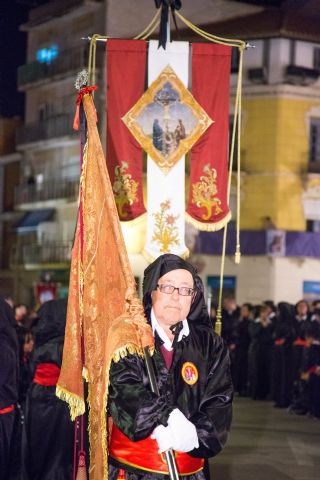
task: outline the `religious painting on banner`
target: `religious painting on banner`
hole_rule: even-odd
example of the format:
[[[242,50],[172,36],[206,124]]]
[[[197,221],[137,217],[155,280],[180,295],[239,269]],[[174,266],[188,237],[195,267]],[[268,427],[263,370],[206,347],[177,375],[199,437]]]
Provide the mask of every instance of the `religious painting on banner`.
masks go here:
[[[204,132],[213,122],[202,108],[195,100],[190,91],[186,88],[169,64],[159,75],[140,99],[122,119],[133,135],[143,148],[154,160],[164,173],[168,172],[193,145]]]

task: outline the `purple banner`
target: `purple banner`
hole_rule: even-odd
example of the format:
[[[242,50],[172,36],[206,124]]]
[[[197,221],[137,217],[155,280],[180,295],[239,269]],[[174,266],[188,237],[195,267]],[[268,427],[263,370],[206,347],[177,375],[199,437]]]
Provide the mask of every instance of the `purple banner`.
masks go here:
[[[285,241],[284,256],[301,257],[311,257],[320,258],[320,233],[316,232],[307,232],[285,231]],[[240,232],[241,255],[265,255],[269,254],[267,247],[267,231],[255,231],[244,230]],[[197,238],[196,253],[215,255],[220,255],[222,251],[223,230],[216,232],[200,232]],[[234,255],[236,246],[236,233],[234,229],[227,232],[226,255]],[[282,256],[280,253],[276,256]]]

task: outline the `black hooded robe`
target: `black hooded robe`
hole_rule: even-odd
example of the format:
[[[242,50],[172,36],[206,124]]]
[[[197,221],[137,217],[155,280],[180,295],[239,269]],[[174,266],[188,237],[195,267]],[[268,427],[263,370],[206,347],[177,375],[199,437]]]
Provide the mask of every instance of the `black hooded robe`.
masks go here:
[[[29,480],[60,480],[71,479],[73,470],[74,424],[70,419],[68,405],[55,396],[56,386],[46,386],[32,382],[28,391],[26,405],[26,430],[27,444],[25,448],[25,459]],[[38,312],[39,320],[34,330],[35,340],[35,346],[33,354],[33,361],[35,369],[39,364],[48,363],[61,367],[66,317],[66,300],[52,300],[44,304]]]
[[[13,446],[14,430],[16,411],[16,403],[18,399],[18,344],[14,314],[12,309],[3,298],[0,298],[0,480],[6,480],[10,479],[11,462]]]
[[[166,426],[169,415],[174,408],[179,408],[196,427],[200,446],[187,454],[200,458],[212,457],[219,453],[226,442],[232,415],[232,397],[233,393],[228,350],[223,341],[213,330],[204,302],[202,282],[191,265],[174,255],[167,254],[160,257],[146,269],[144,283],[144,306],[148,319],[151,311],[151,291],[155,289],[159,279],[166,273],[172,270],[182,268],[192,272],[197,293],[187,318],[190,331],[189,335],[175,344],[172,366],[167,370],[160,348],[161,341],[156,334],[153,359],[160,396],[156,396],[150,389],[144,360],[136,354],[130,355],[111,365],[108,410],[116,426],[131,440],[138,441],[148,437],[159,423]],[[168,477],[162,474],[149,474],[131,466],[125,465],[109,457],[109,472],[110,480],[116,480],[120,468],[125,470],[127,480],[148,480]],[[186,383],[181,373],[182,367],[187,362],[192,362],[196,367],[199,375],[196,383],[192,385]],[[180,476],[181,479],[205,479],[203,472],[188,476]]]

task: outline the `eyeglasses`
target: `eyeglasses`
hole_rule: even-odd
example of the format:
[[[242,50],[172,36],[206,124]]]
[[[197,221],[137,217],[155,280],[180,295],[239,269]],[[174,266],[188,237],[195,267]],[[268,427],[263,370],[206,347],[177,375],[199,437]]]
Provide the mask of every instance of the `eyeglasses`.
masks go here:
[[[184,296],[190,296],[194,293],[194,289],[189,287],[183,287],[185,286],[179,287],[174,287],[173,285],[167,284],[158,284],[157,287],[160,291],[162,293],[169,294],[173,294],[175,290],[177,290],[179,295]]]

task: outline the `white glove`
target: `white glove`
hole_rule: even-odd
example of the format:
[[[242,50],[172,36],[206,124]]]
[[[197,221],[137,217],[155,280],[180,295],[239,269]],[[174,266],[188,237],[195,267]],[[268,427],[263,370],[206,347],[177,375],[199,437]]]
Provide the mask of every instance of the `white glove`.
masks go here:
[[[173,440],[172,447],[175,450],[182,452],[188,452],[194,449],[199,447],[198,437],[195,425],[187,419],[183,413],[179,409],[175,408],[170,414],[168,420],[168,428],[170,428]]]
[[[172,433],[170,427],[165,427],[162,425],[158,425],[154,430],[152,434],[151,433],[151,438],[156,440],[158,444],[159,449],[158,450],[159,454],[170,449],[173,445],[173,438]]]

